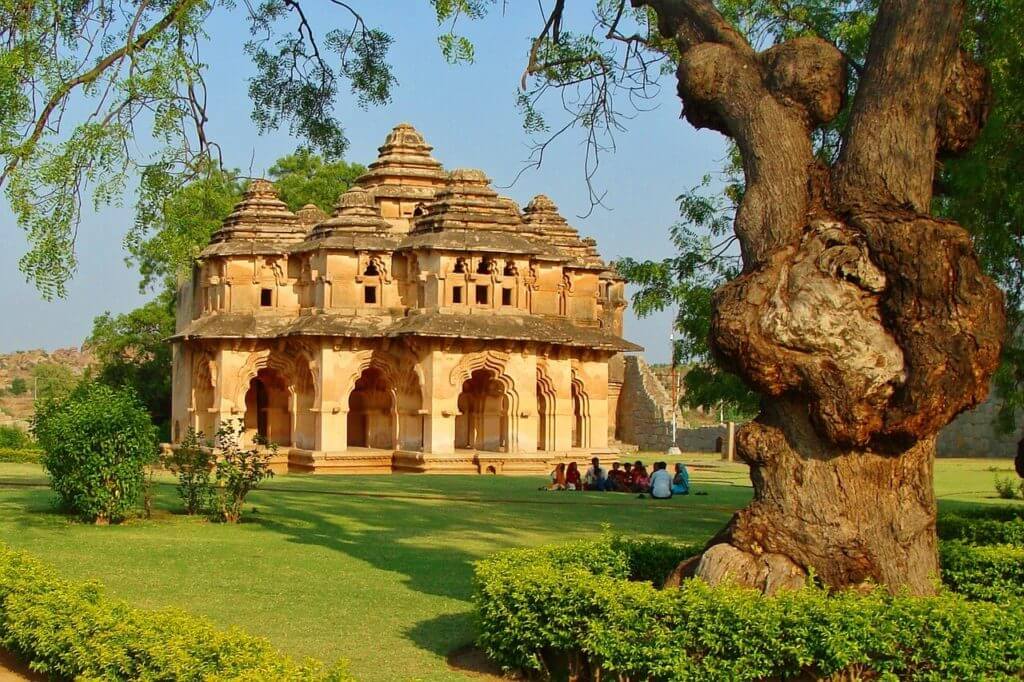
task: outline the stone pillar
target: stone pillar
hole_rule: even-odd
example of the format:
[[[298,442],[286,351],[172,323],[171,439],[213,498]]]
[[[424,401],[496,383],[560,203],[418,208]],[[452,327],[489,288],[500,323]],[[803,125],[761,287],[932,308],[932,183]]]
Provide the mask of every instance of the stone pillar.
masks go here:
[[[454,453],[455,431],[455,421],[458,396],[461,386],[452,386],[450,374],[455,365],[455,356],[434,347],[424,355],[421,361],[427,402],[422,406],[425,412],[424,417],[423,452],[427,454],[450,454]]]
[[[504,370],[507,378],[511,380],[516,400],[510,400],[508,447],[508,453],[537,453],[538,427],[539,423],[536,390],[537,367],[536,356],[512,353]]]
[[[588,398],[590,410],[590,421],[589,447],[595,449],[607,449],[609,440],[608,364],[606,360],[581,362],[582,378]]]
[[[566,452],[572,448],[572,436],[574,416],[571,389],[572,376],[570,358],[562,359],[549,359],[547,367],[549,376],[555,392],[555,403],[553,411],[554,431],[553,446],[554,452]]]
[[[735,461],[735,422],[729,421],[727,425],[726,441],[723,450],[723,458],[730,462]]]

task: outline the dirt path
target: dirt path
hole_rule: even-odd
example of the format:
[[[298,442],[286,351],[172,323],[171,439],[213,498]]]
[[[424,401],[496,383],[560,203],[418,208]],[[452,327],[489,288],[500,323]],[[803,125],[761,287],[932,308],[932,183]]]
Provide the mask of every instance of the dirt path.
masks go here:
[[[44,682],[47,678],[32,672],[20,661],[4,650],[0,650],[0,682]]]

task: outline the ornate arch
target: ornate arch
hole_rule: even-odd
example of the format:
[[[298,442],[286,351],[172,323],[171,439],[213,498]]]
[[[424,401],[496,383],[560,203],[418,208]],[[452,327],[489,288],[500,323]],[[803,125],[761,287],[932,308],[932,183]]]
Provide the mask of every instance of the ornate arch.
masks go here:
[[[375,349],[354,351],[357,358],[357,362],[354,368],[345,381],[340,397],[342,403],[347,401],[356,383],[365,371],[371,367],[380,371],[384,376],[392,392],[396,392],[400,384],[399,378],[403,376],[401,360],[395,355],[386,351]]]
[[[469,379],[473,372],[482,369],[491,370],[500,380],[503,376],[507,382],[511,384],[505,376],[505,370],[510,357],[508,353],[492,350],[488,350],[469,354],[463,356],[451,371],[450,376],[451,385],[459,387]]]

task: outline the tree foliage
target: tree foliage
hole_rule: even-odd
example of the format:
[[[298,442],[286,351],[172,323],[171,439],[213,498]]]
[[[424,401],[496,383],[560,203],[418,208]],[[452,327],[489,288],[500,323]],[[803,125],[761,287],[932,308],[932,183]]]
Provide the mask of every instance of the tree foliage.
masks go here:
[[[138,506],[144,483],[144,467],[154,461],[157,453],[154,429],[147,413],[131,390],[117,389],[95,382],[83,381],[66,397],[44,399],[37,407],[32,430],[44,452],[42,461],[63,509],[86,520],[101,523],[116,522],[126,519]]]
[[[350,188],[354,182],[366,169],[361,164],[348,163],[342,160],[327,161],[307,148],[300,148],[294,153],[278,159],[268,172],[269,176],[274,182],[282,199],[294,213],[307,204],[312,204],[329,214],[338,198],[339,194]]]
[[[137,395],[158,428],[161,440],[169,440],[171,381],[171,347],[167,340],[174,332],[175,323],[173,290],[165,289],[152,301],[128,313],[116,315],[107,312],[95,319],[91,336],[87,342],[98,360],[97,380],[112,387],[131,388]]]
[[[32,371],[36,401],[43,401],[60,398],[68,394],[78,382],[78,378],[67,366],[51,362],[42,362],[35,365]]]
[[[948,160],[945,164],[940,179],[941,196],[937,200],[938,210],[971,230],[974,243],[987,273],[996,280],[1006,295],[1007,333],[1001,365],[993,380],[1001,402],[997,423],[1004,432],[1017,431],[1017,420],[1024,403],[1024,241],[1024,192],[1018,180],[1024,173],[1024,141],[1020,134],[1024,120],[1024,3],[1020,0],[973,0],[963,41],[990,70],[994,99],[988,122],[975,147],[965,156]]]

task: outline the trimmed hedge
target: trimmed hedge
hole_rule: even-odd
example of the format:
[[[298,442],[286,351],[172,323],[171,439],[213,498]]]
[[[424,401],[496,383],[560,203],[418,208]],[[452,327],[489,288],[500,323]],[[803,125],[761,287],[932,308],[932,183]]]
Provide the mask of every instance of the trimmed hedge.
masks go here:
[[[640,544],[608,537],[562,547],[507,551],[476,564],[474,597],[481,633],[477,643],[505,669],[544,670],[571,652],[582,652],[587,665],[634,679],[669,680],[752,680],[842,674],[889,679],[1017,679],[1024,671],[1024,599],[1007,599],[1001,604],[968,601],[964,596],[946,592],[934,597],[893,596],[881,590],[832,594],[813,586],[771,597],[738,587],[710,587],[698,580],[687,581],[681,589],[658,590],[651,583],[626,580],[641,565],[658,565],[693,554],[693,548],[652,541]]]
[[[1011,545],[972,546],[960,541],[947,541],[940,544],[940,560],[943,582],[953,590],[971,599],[1001,602],[1008,599],[1024,597],[1024,547]]]
[[[39,463],[42,454],[42,450],[33,449],[11,448],[0,448],[0,463]]]
[[[996,507],[990,510],[981,510],[965,513],[944,513],[939,515],[937,523],[938,538],[945,540],[957,540],[976,545],[997,545],[1008,544],[1024,546],[1024,506],[1019,508],[1009,507]]]
[[[99,584],[75,582],[60,577],[56,571],[28,555],[0,545],[0,645],[29,661],[32,669],[55,678],[109,680],[177,680],[203,682],[275,680],[305,681],[326,680],[341,682],[353,679],[341,668],[328,671],[314,660],[300,663],[276,652],[266,640],[245,633],[238,629],[221,630],[208,621],[176,610],[144,611],[105,596]]]

